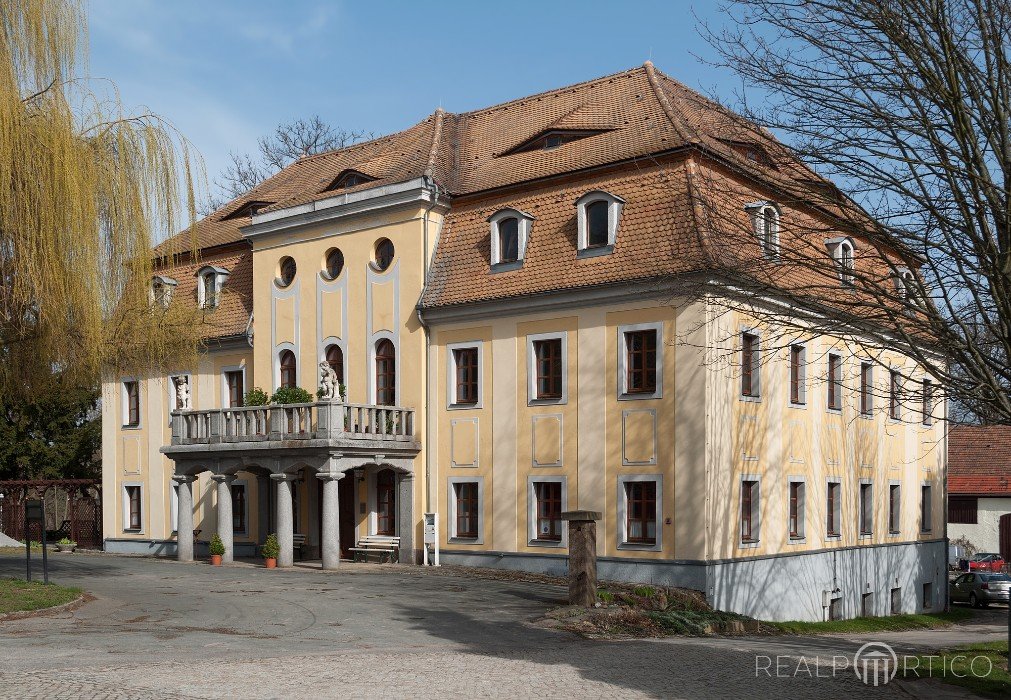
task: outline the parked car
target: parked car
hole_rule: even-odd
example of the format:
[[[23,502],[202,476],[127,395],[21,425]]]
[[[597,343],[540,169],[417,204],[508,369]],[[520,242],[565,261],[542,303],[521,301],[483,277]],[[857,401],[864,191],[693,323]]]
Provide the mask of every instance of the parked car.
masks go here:
[[[1008,604],[1011,590],[1011,576],[1001,573],[974,573],[961,574],[949,585],[949,593],[951,602],[967,602],[974,607],[986,607],[989,603],[994,602]]]
[[[966,558],[965,548],[959,545],[949,544],[948,550],[949,554],[948,563],[949,561],[949,570],[954,571],[961,568],[961,561]]]
[[[968,571],[979,571],[1002,572],[1005,562],[1001,555],[996,553],[977,553],[968,561]]]

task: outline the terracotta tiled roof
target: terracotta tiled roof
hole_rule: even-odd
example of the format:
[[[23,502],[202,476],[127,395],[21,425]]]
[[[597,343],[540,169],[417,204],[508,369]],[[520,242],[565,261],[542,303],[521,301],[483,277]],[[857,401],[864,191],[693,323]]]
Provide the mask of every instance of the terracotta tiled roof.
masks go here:
[[[198,260],[158,270],[158,274],[164,275],[176,280],[177,284],[173,292],[173,303],[197,304],[197,282],[196,273],[205,266],[210,265],[228,270],[229,276],[222,288],[221,298],[217,307],[205,310],[201,315],[205,326],[204,337],[210,339],[241,335],[247,331],[252,312],[252,250],[247,246],[239,245],[211,254],[205,255]]]
[[[996,495],[1011,496],[1011,426],[955,426],[948,433],[948,491],[953,494]]]

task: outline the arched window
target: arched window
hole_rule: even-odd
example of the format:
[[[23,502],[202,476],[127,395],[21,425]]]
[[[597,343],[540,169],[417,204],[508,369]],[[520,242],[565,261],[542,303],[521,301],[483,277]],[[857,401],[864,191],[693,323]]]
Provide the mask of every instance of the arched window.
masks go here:
[[[333,344],[327,347],[325,356],[326,360],[337,376],[338,382],[344,384],[344,363],[343,352],[340,346]]]
[[[775,208],[771,206],[766,206],[761,211],[761,242],[764,253],[769,257],[778,257],[779,253],[779,214]]]
[[[384,469],[377,474],[376,481],[376,507],[377,515],[376,534],[384,536],[395,536],[396,532],[396,475],[391,469]]]
[[[376,346],[376,404],[381,405],[394,405],[396,401],[396,360],[395,349],[392,342],[386,338],[378,342]]]
[[[325,268],[326,274],[329,279],[334,280],[341,274],[344,266],[344,257],[340,249],[334,248],[327,251],[325,262]]]
[[[375,267],[380,271],[384,271],[389,268],[393,261],[395,253],[394,247],[391,241],[386,238],[378,240],[375,246]]]
[[[840,242],[836,250],[836,260],[839,270],[839,274],[840,280],[843,285],[848,286],[853,284],[854,254],[854,247],[850,241],[846,240]]]
[[[279,284],[284,287],[289,286],[294,280],[296,274],[297,268],[296,264],[293,258],[286,256],[280,261],[279,274]]]
[[[605,191],[595,190],[584,194],[576,201],[577,213],[577,250],[588,255],[607,254],[615,244],[624,200]]]
[[[498,222],[499,262],[504,263],[514,262],[518,260],[519,256],[519,220],[515,217],[508,217]]]
[[[296,358],[293,352],[289,350],[283,350],[279,357],[280,369],[280,387],[293,387],[297,386]]]

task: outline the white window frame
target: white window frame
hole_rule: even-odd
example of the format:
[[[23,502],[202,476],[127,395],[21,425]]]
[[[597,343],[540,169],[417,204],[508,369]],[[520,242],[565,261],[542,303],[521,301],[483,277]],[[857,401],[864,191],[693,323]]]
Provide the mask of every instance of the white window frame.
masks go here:
[[[737,366],[739,371],[737,393],[739,400],[747,402],[762,402],[762,394],[761,370],[762,362],[762,334],[754,327],[741,327],[738,336],[738,346],[735,354],[738,359]],[[742,390],[743,370],[743,342],[745,334],[755,337],[756,343],[752,359],[752,384],[753,394],[745,395]]]
[[[534,217],[529,214],[513,208],[506,208],[496,212],[487,219],[490,226],[491,258],[492,271],[505,271],[521,267],[524,259]],[[502,262],[498,227],[499,223],[508,218],[518,218],[517,233],[518,239],[517,261]]]
[[[852,239],[848,237],[838,237],[826,241],[826,244],[836,265],[840,283],[845,287],[851,287],[854,282],[855,245]],[[849,253],[848,266],[844,253],[847,249]]]
[[[575,201],[575,205],[577,209],[577,254],[581,257],[589,257],[608,254],[613,252],[625,200],[608,192],[600,190],[593,190],[585,194]],[[608,220],[607,243],[603,246],[589,247],[588,242],[589,231],[588,224],[587,207],[592,204],[603,200],[608,206]]]
[[[834,414],[841,414],[845,403],[844,391],[845,387],[845,361],[841,352],[833,349],[826,352],[825,358],[826,364],[825,403],[825,407],[828,412]],[[832,385],[835,381],[832,375],[832,359],[833,357],[838,359],[838,381],[835,387],[837,394],[837,400],[838,406],[831,406],[828,399]]]
[[[448,490],[448,506],[447,537],[449,543],[459,544],[483,545],[485,520],[484,477],[478,476],[469,476],[465,477],[451,477],[447,478]],[[478,538],[460,538],[457,534],[457,496],[455,486],[459,483],[478,483]]]
[[[903,498],[901,481],[893,479],[888,481],[889,491],[889,507],[887,527],[887,534],[891,537],[897,537],[901,536],[902,526],[902,502]],[[891,491],[892,487],[898,487],[897,520],[898,529],[892,530],[891,495]]]
[[[739,478],[736,498],[737,504],[737,547],[743,549],[756,548],[760,545],[762,535],[761,524],[761,501],[762,495],[761,476],[757,474],[742,474]],[[743,484],[747,481],[755,482],[755,488],[757,492],[757,498],[753,496],[751,506],[752,539],[748,541],[743,540],[741,530],[743,519]]]
[[[868,539],[873,538],[875,531],[875,519],[874,484],[872,479],[868,478],[861,478],[858,480],[857,499],[857,531],[858,539]],[[864,486],[868,487],[869,499],[867,510],[869,517],[869,527],[865,533],[864,528]]]
[[[177,280],[163,275],[154,275],[151,280],[149,290],[150,303],[159,305],[166,309],[171,303],[176,288],[178,284]],[[159,284],[163,291],[162,298],[159,300],[156,288]]]
[[[466,341],[468,342],[451,343],[446,345],[447,365],[447,410],[462,410],[483,408],[483,374],[484,370],[483,351],[483,341]],[[459,403],[456,393],[457,384],[456,379],[456,350],[477,349],[477,401],[473,403]]]
[[[617,525],[616,529],[617,539],[617,548],[623,550],[656,551],[662,551],[662,536],[664,523],[663,516],[663,474],[629,474],[617,476]],[[626,484],[636,482],[651,482],[656,482],[656,510],[655,514],[656,530],[656,541],[654,545],[627,542],[627,495]]]
[[[887,419],[893,423],[900,423],[904,422],[904,415],[903,396],[905,388],[905,381],[900,369],[889,366],[887,402],[886,409]],[[897,411],[897,415],[892,415],[892,410],[893,390]]]
[[[663,395],[663,369],[664,365],[663,354],[664,345],[663,322],[649,322],[636,324],[620,325],[617,330],[618,351],[617,355],[618,367],[617,387],[618,399],[623,401],[660,399]],[[656,374],[656,390],[651,393],[627,393],[627,343],[625,337],[627,333],[644,330],[655,330],[657,339],[655,368]]]
[[[781,212],[779,207],[776,203],[769,201],[760,201],[745,205],[745,209],[749,212],[752,222],[753,231],[766,258],[772,260],[779,260],[781,251],[780,240],[780,228]],[[765,229],[765,215],[769,211],[773,216],[773,228],[771,236]]]
[[[296,361],[296,386],[301,385],[298,380],[301,373],[301,369],[299,359],[299,348],[293,343],[286,342],[277,344],[274,348],[272,361],[273,367],[273,390],[276,391],[280,386],[280,356],[284,351],[289,350],[295,355]]]
[[[807,344],[800,342],[794,342],[789,345],[787,352],[787,385],[788,407],[802,409],[807,407]],[[794,347],[801,349],[799,367],[799,403],[792,400],[792,386],[791,366]]]
[[[843,492],[843,481],[841,477],[837,476],[828,476],[825,481],[825,487],[823,494],[826,498],[825,526],[822,531],[827,541],[836,541],[842,539],[843,528],[842,519],[843,510],[842,506]],[[838,497],[835,499],[832,519],[836,526],[836,532],[832,533],[828,533],[828,525],[829,513],[827,512],[828,504],[827,492],[830,484],[834,484],[838,485]]]
[[[230,365],[221,367],[220,375],[222,388],[221,399],[221,408],[230,408],[230,394],[227,374],[230,372],[241,372],[243,385],[243,398],[248,390],[246,380],[246,365]]]
[[[121,400],[121,428],[125,430],[138,430],[142,429],[144,424],[143,417],[143,390],[142,383],[139,378],[132,376],[128,376],[120,378]],[[138,406],[138,421],[136,425],[129,424],[129,400],[126,385],[131,382],[137,384]]]
[[[218,267],[209,265],[205,265],[198,270],[195,274],[197,278],[197,294],[198,308],[215,308],[219,305],[222,288],[230,274],[228,270]],[[205,286],[205,278],[209,276],[213,276],[214,292],[214,298],[211,300],[206,299]]]
[[[806,477],[802,476],[788,476],[787,491],[786,495],[787,503],[786,513],[787,517],[787,544],[806,544],[807,536],[806,525],[807,505],[806,501],[807,497],[806,491],[807,483]],[[796,537],[791,536],[789,531],[790,509],[790,488],[793,483],[801,484],[798,501],[798,525],[799,535]]]
[[[528,406],[539,405],[562,405],[567,404],[568,376],[567,331],[554,332],[531,334],[527,334],[527,355],[528,397],[527,402]],[[562,361],[561,376],[561,398],[537,398],[537,361],[535,347],[535,342],[560,339],[561,343],[561,357]]]
[[[145,491],[143,482],[135,481],[130,481],[121,483],[122,513],[122,532],[132,534],[144,534],[145,530],[144,526],[146,509],[145,506]],[[129,528],[130,516],[130,502],[128,488],[138,487],[139,491],[140,517],[140,528]]]
[[[536,485],[540,483],[561,483],[561,508],[563,513],[568,507],[567,476],[528,476],[527,498],[528,506],[527,510],[528,520],[528,546],[559,548],[568,548],[568,529],[564,520],[562,526],[561,541],[537,540],[537,504]]]
[[[857,395],[857,414],[864,419],[873,419],[875,408],[874,394],[875,386],[875,381],[874,362],[868,359],[861,359],[859,363],[859,387]],[[864,375],[864,367],[868,368],[868,380],[867,385],[868,389],[869,405],[868,410],[865,414],[863,407]]]

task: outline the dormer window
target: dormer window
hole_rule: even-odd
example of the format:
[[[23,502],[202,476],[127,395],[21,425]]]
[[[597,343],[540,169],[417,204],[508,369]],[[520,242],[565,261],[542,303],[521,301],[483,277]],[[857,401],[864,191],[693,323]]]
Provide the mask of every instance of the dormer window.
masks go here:
[[[614,247],[624,199],[603,191],[591,191],[576,201],[578,234],[578,252],[583,255],[593,255],[609,253]]]
[[[166,308],[170,305],[174,290],[178,283],[174,279],[164,276],[156,276],[152,278],[150,292],[151,302]]]
[[[609,131],[611,129],[572,129],[568,130],[552,129],[541,133],[500,154],[502,156],[531,151],[549,151],[554,150],[567,143],[586,138]]]
[[[780,211],[775,203],[762,201],[746,205],[745,209],[751,214],[753,230],[765,256],[770,259],[777,259],[780,254]]]
[[[904,300],[908,300],[914,303],[918,303],[919,299],[916,275],[910,269],[903,267],[896,269],[896,274],[894,279],[897,292],[900,299]]]
[[[258,200],[253,200],[241,205],[238,209],[222,217],[222,220],[229,220],[241,218],[248,218],[256,214],[262,209],[267,207],[273,204],[273,202]]]
[[[521,264],[524,257],[533,217],[523,212],[513,209],[504,209],[489,217],[491,241],[491,261],[493,268],[497,266],[505,266],[510,269]]]
[[[724,140],[730,147],[733,152],[746,160],[759,165],[770,167],[775,167],[774,163],[764,148],[755,143],[744,141],[736,141]]]
[[[354,170],[345,170],[336,177],[326,189],[327,191],[331,191],[351,188],[361,184],[364,184],[377,179]]]
[[[222,287],[229,275],[228,271],[220,267],[204,266],[196,274],[198,281],[197,288],[198,304],[199,308],[214,308],[218,306]]]
[[[836,265],[839,278],[842,285],[848,287],[854,285],[854,260],[855,250],[853,242],[850,238],[836,238],[825,242]]]

